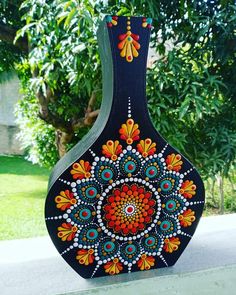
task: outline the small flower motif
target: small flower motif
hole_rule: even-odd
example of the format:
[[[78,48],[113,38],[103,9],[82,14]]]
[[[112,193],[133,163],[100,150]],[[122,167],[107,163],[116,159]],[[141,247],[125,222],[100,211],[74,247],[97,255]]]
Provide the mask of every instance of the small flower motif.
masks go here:
[[[104,266],[105,270],[105,272],[110,274],[111,275],[118,274],[121,270],[122,272],[123,267],[121,263],[120,263],[118,258],[114,258],[113,261],[111,261],[107,262]]]
[[[68,190],[64,190],[66,191],[61,191],[59,195],[55,198],[55,202],[57,203],[56,207],[59,209],[61,209],[63,211],[69,208],[71,207],[69,206],[76,204],[77,202],[78,201],[74,198],[74,194]]]
[[[195,212],[190,209],[189,209],[185,211],[184,211],[182,215],[179,215],[178,219],[179,219],[181,226],[186,227],[191,226],[193,222],[194,222],[196,218],[195,217]]]
[[[148,138],[144,140],[140,140],[139,144],[137,144],[137,148],[140,153],[141,153],[143,157],[147,157],[149,155],[153,155],[155,153],[156,149],[156,143],[152,142],[153,141],[149,138]]]
[[[87,249],[82,249],[77,252],[78,256],[77,254],[76,258],[80,264],[83,264],[87,266],[88,265],[93,263],[94,259],[94,255],[93,255],[95,251],[93,249],[85,250]]]
[[[179,193],[185,197],[186,198],[187,198],[191,199],[196,193],[196,185],[192,182],[194,181],[188,180],[187,180],[183,182],[180,191],[179,189]]]
[[[172,253],[177,250],[178,250],[178,248],[180,244],[179,238],[173,237],[169,238],[168,238],[164,240],[164,244],[163,249],[168,253]]]
[[[139,140],[139,138],[140,130],[138,129],[139,125],[134,123],[134,120],[132,119],[128,119],[124,125],[123,123],[119,131],[121,140],[122,139],[127,141],[125,142],[128,144],[132,144],[134,140],[135,141]]]
[[[139,35],[134,34],[130,31],[127,31],[127,33],[119,35],[119,38],[120,42],[118,43],[118,47],[121,51],[120,56],[122,57],[126,57],[126,61],[128,62],[132,62],[133,61],[133,57],[138,57],[139,54],[138,51],[140,49],[140,45],[137,41],[139,40]]]
[[[170,154],[172,155],[168,155],[166,159],[167,168],[168,170],[172,170],[178,172],[181,168],[181,166],[183,163],[181,159],[181,155],[177,154]]]
[[[142,253],[141,258],[138,262],[138,264],[137,262],[139,268],[141,269],[139,270],[148,270],[153,266],[154,266],[155,261],[154,257],[150,256],[145,255],[147,254],[143,254]]]
[[[120,145],[118,140],[114,141],[110,140],[108,140],[106,144],[102,146],[102,152],[105,156],[110,158],[114,161],[118,160],[117,159],[117,155],[119,155],[122,151],[122,146]]]
[[[89,171],[91,170],[91,167],[88,161],[80,160],[79,163],[74,163],[72,167],[73,168],[70,172],[72,175],[74,180],[75,179],[79,179],[88,178],[92,175],[91,174]]]
[[[76,231],[77,233],[78,228],[76,226],[72,226],[72,225],[68,223],[64,223],[59,227],[58,228],[58,237],[61,238],[62,241],[71,241],[75,236]]]
[[[145,28],[151,28],[152,26],[152,19],[150,18],[143,18],[142,23],[142,27]]]
[[[112,27],[113,25],[116,26],[117,24],[118,17],[116,16],[106,16],[106,22],[108,27]]]

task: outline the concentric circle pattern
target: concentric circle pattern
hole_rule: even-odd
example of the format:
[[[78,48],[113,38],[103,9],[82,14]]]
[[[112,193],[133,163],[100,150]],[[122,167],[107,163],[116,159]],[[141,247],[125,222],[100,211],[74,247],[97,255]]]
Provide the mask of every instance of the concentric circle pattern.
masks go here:
[[[139,127],[131,117],[121,127],[119,131],[121,141],[108,139],[102,146],[100,153],[95,154],[93,150],[89,150],[94,160],[88,161],[86,156],[71,165],[67,172],[72,178],[66,181],[63,177],[59,180],[64,189],[60,190],[50,200],[50,209],[58,212],[56,216],[46,216],[48,227],[57,233],[56,239],[63,250],[61,254],[74,265],[86,268],[92,277],[98,275],[113,275],[122,272],[129,272],[139,270],[147,270],[151,268],[168,266],[169,257],[186,245],[191,236],[189,229],[196,220],[196,216],[194,207],[203,206],[203,201],[193,201],[197,193],[197,186],[191,178],[193,168],[183,169],[184,161],[179,154],[167,152],[167,146],[159,148],[157,144],[149,138],[140,139],[140,132]]]

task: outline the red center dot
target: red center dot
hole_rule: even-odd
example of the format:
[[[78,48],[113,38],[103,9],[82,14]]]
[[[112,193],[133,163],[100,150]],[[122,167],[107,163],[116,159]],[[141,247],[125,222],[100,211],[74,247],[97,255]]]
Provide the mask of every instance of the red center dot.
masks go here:
[[[92,196],[93,196],[95,192],[92,188],[90,191],[89,189],[89,195]]]
[[[151,239],[147,241],[147,244],[150,244],[148,245],[152,244],[152,240]]]
[[[163,223],[163,227],[164,229],[168,227],[169,226],[165,223],[164,225]]]
[[[105,172],[104,175],[106,178],[109,178],[111,174],[109,172]]]
[[[135,209],[131,206],[129,206],[128,208],[127,206],[127,211],[128,213],[132,213],[134,210]]]
[[[93,233],[92,231],[89,235],[90,237],[94,237],[95,235],[94,231]]]
[[[128,60],[131,60],[131,56],[128,56]]]
[[[152,168],[149,172],[150,175],[154,175],[155,172]]]
[[[166,183],[163,185],[165,189],[169,188],[169,184],[167,183]]]
[[[85,211],[83,211],[82,214],[83,217],[87,217],[88,215],[89,214]]]
[[[168,203],[168,208],[173,208],[174,205],[171,203],[169,205]]]
[[[128,165],[128,170],[133,170],[134,166],[131,164]]]
[[[111,245],[109,244],[107,244],[106,247],[107,249],[111,249]]]
[[[132,252],[133,248],[132,247],[128,247],[127,251],[130,252]]]

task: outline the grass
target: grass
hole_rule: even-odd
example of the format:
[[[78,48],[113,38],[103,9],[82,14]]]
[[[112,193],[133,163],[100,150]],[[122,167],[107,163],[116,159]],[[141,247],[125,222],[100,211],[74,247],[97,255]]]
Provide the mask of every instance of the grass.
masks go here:
[[[32,164],[20,157],[10,157],[0,156],[0,210],[1,214],[0,223],[0,240],[24,238],[45,235],[46,233],[46,229],[44,221],[44,205],[46,194],[47,184],[49,173],[47,169]]]

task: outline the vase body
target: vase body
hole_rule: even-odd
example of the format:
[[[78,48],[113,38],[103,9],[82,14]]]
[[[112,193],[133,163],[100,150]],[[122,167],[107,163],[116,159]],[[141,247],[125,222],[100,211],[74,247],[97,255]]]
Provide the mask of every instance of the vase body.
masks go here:
[[[107,16],[100,26],[98,32],[98,38],[103,66],[103,100],[100,115],[90,133],[65,156],[56,166],[51,176],[45,210],[47,228],[52,239],[59,252],[75,271],[86,278],[153,269],[170,266],[176,262],[186,247],[194,233],[202,213],[204,202],[204,186],[198,173],[189,161],[166,142],[153,127],[147,108],[145,89],[146,85],[146,65],[152,19],[139,17],[115,17]]]

